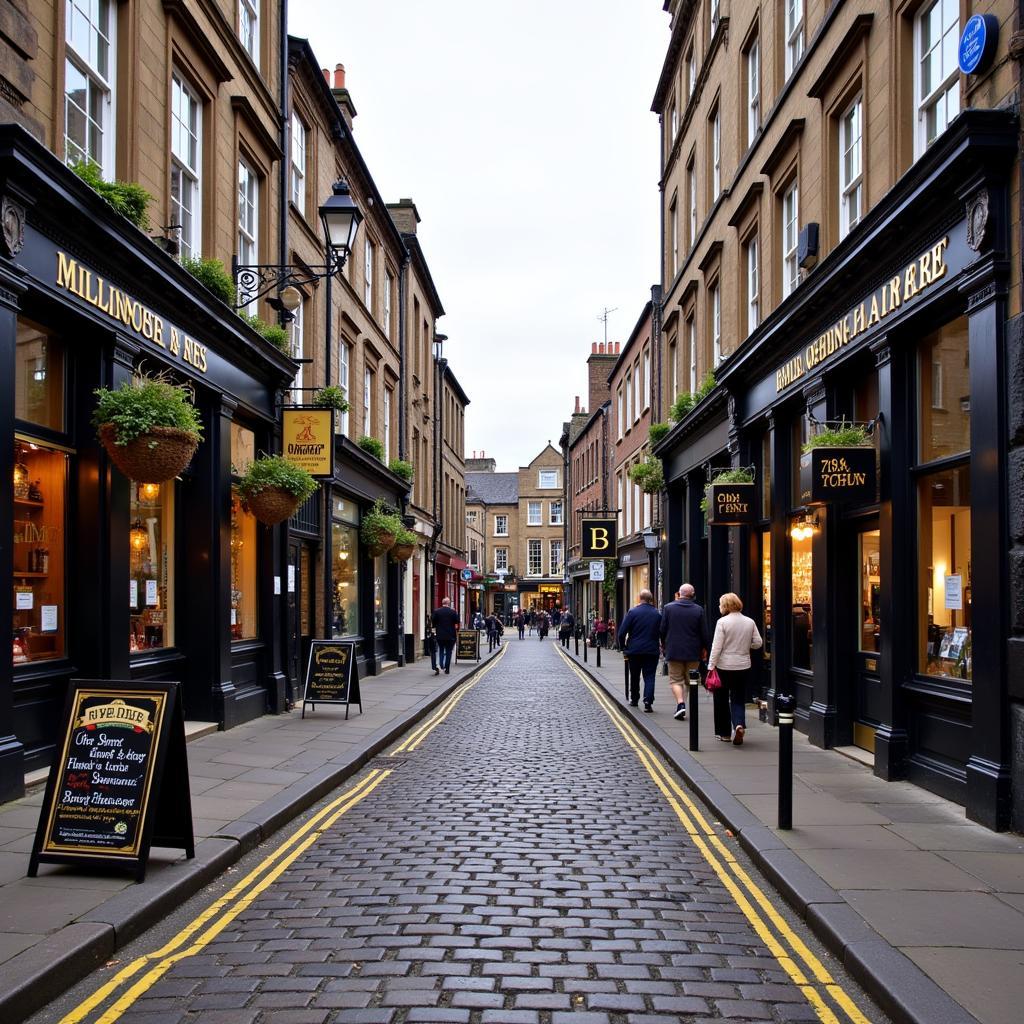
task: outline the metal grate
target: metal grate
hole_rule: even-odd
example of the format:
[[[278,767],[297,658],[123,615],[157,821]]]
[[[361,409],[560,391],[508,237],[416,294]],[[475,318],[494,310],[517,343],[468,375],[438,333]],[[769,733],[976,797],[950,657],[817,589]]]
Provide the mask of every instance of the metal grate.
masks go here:
[[[319,536],[322,500],[319,488],[296,512],[289,521],[289,526],[292,531]]]
[[[366,769],[394,770],[406,764],[407,760],[402,758],[384,757],[376,757],[369,761],[365,766]]]

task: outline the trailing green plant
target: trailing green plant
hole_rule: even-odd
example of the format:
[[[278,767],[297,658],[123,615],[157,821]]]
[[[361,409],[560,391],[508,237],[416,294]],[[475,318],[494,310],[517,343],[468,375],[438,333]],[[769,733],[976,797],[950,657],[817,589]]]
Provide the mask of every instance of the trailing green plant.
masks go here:
[[[404,525],[398,513],[385,504],[383,499],[377,499],[369,510],[365,512],[362,518],[360,532],[362,542],[369,547],[376,547],[383,535],[390,534],[397,538],[404,529]]]
[[[649,456],[644,462],[637,463],[628,470],[628,475],[631,481],[637,484],[644,493],[653,494],[663,489],[665,483],[662,460],[654,456]]]
[[[116,211],[142,230],[149,230],[148,207],[153,198],[149,192],[137,183],[118,181],[107,181],[103,179],[100,167],[92,160],[78,160],[71,165],[70,169],[96,192]]]
[[[678,395],[674,403],[670,408],[669,413],[670,418],[675,422],[679,422],[686,417],[693,408],[695,403],[694,395],[688,392],[685,392]]]
[[[233,280],[230,274],[225,268],[221,260],[212,258],[204,259],[197,257],[183,256],[180,261],[181,267],[229,306],[234,307],[237,300],[237,291]]]
[[[239,312],[239,317],[267,341],[284,354],[290,354],[290,349],[288,332],[285,328],[275,324],[268,324],[257,315]]]
[[[402,525],[395,534],[396,540],[396,546],[405,545],[416,545],[418,539],[416,534]]]
[[[129,380],[123,381],[117,389],[97,388],[94,392],[98,402],[91,421],[97,427],[109,423],[114,425],[117,445],[125,445],[143,435],[151,432],[154,427],[168,427],[182,430],[201,440],[203,431],[200,415],[193,404],[193,393],[190,386],[174,383],[164,374],[152,376],[140,371]]]
[[[615,600],[617,583],[618,563],[617,559],[603,559],[605,566],[605,576],[602,586],[602,590],[607,602],[611,603]]]
[[[807,453],[816,448],[825,447],[860,447],[871,446],[871,440],[866,428],[851,424],[847,426],[845,422],[836,427],[824,429],[809,439],[802,447],[802,452]]]
[[[406,460],[395,458],[390,461],[389,466],[390,471],[400,477],[408,483],[412,481],[414,473],[414,468],[412,463]]]
[[[708,506],[708,496],[710,487],[715,484],[746,483],[751,483],[755,480],[752,473],[749,469],[741,468],[723,469],[717,472],[705,488],[704,495],[700,503],[700,510],[706,514]]]
[[[321,408],[330,408],[342,413],[349,411],[350,405],[346,398],[344,389],[337,385],[329,385],[318,390],[313,398],[312,405]]]
[[[649,439],[652,444],[657,444],[668,434],[671,428],[669,424],[661,422],[651,424],[649,428]]]
[[[710,369],[702,380],[695,395],[695,404],[698,404],[706,398],[714,389],[716,385],[716,377],[713,369]]]
[[[368,435],[364,435],[358,439],[357,444],[360,448],[380,461],[384,462],[385,451],[383,443],[378,439]]]
[[[273,456],[262,454],[249,465],[237,486],[242,498],[249,498],[265,490],[274,488],[283,490],[292,495],[301,503],[307,500],[317,489],[319,485],[307,471],[279,455]]]

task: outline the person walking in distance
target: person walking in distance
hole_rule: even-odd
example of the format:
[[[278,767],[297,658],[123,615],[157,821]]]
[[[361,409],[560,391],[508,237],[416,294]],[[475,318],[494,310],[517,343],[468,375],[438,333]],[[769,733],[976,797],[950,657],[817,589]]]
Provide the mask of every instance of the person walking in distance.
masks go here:
[[[619,642],[628,661],[630,686],[630,705],[637,708],[639,699],[639,684],[642,673],[644,681],[644,712],[651,713],[653,709],[656,673],[660,650],[661,615],[654,606],[654,598],[650,590],[642,589],[639,595],[639,603],[627,612],[618,629]]]
[[[458,615],[451,606],[451,599],[447,597],[442,600],[442,605],[433,612],[431,619],[438,645],[440,666],[446,674],[450,673],[450,667],[452,651],[455,644],[459,621]]]
[[[526,620],[525,616],[521,608],[516,615],[515,621],[518,632],[518,638],[523,641],[524,638]]]
[[[669,682],[677,703],[674,718],[681,721],[685,719],[690,673],[698,669],[700,662],[707,659],[710,637],[706,616],[703,607],[695,602],[695,589],[688,583],[684,583],[676,594],[676,600],[666,605],[662,611],[660,638],[668,668]]]
[[[716,734],[720,740],[738,745],[743,743],[745,731],[745,705],[751,667],[751,650],[762,648],[763,641],[753,620],[742,614],[742,600],[732,592],[721,595],[719,607],[722,616],[717,622],[708,663],[708,672],[717,669],[723,685],[714,692],[714,718]]]

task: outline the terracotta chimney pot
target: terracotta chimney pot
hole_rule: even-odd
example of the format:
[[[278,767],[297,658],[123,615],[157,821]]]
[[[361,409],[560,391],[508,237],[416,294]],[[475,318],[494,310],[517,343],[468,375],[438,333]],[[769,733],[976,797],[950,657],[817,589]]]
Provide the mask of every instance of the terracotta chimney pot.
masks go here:
[[[334,73],[334,89],[345,89],[345,68],[343,64],[339,63],[336,66]]]
[[[322,68],[322,74],[326,83],[330,86],[331,80],[330,71],[326,68]]]

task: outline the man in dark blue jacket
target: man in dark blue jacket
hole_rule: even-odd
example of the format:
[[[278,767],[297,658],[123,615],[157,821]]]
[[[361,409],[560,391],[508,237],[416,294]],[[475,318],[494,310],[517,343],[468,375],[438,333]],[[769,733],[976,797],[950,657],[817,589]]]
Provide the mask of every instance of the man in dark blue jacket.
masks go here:
[[[660,648],[661,615],[654,606],[654,599],[650,590],[645,589],[640,591],[638,604],[627,612],[618,629],[618,641],[628,661],[630,680],[630,705],[637,708],[639,699],[639,681],[642,673],[644,680],[644,711],[650,714],[654,702],[655,680]]]
[[[677,599],[664,607],[660,630],[660,636],[665,658],[668,664],[669,679],[677,704],[674,716],[677,720],[685,720],[690,673],[698,669],[700,662],[706,661],[711,642],[706,616],[703,608],[694,601],[695,589],[688,583],[684,583],[677,594]]]

